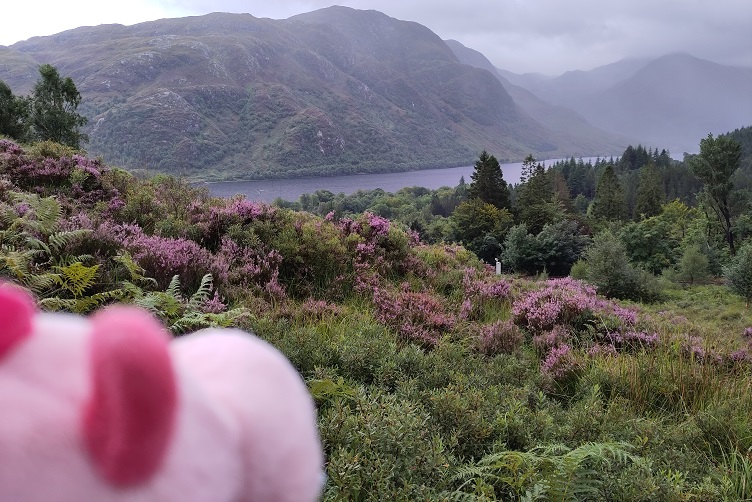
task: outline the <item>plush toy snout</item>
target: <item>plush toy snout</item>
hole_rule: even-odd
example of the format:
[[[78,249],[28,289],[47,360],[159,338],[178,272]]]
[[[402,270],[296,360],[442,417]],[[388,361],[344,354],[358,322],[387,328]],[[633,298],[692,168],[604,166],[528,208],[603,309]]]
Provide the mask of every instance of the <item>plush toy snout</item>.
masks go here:
[[[0,410],[0,500],[29,501],[127,500],[138,501],[316,501],[320,491],[323,457],[316,427],[314,406],[299,375],[278,351],[261,340],[237,330],[208,330],[171,341],[156,319],[136,308],[113,307],[86,319],[69,315],[36,313],[30,298],[16,288],[0,285]]]

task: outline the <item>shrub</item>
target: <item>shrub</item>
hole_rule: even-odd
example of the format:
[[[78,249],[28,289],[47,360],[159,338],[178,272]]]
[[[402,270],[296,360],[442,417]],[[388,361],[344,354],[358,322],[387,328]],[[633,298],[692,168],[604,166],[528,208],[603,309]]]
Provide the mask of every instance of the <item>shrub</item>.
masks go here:
[[[524,340],[522,333],[516,325],[510,320],[506,321],[498,321],[492,324],[481,326],[476,341],[477,350],[484,355],[491,356],[502,353],[510,354],[519,349]]]
[[[747,304],[752,300],[752,243],[746,243],[737,253],[728,266],[724,268],[724,276],[730,289],[744,298]]]
[[[648,272],[634,268],[629,262],[623,242],[609,231],[604,231],[595,237],[592,244],[585,252],[585,259],[587,263],[587,281],[597,286],[599,292],[608,297],[634,300],[639,301],[656,301],[661,295],[660,287],[654,276]]]

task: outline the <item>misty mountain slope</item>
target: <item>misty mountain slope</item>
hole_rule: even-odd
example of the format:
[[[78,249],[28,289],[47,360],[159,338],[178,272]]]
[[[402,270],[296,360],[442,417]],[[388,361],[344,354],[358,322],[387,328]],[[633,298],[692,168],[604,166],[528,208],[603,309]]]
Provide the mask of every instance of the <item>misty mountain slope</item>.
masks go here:
[[[540,98],[550,103],[576,109],[585,101],[589,99],[593,94],[602,92],[629,78],[649,63],[649,59],[636,59],[624,59],[586,71],[578,70],[568,71],[555,78],[528,80],[521,85]]]
[[[541,156],[579,155],[605,151],[591,136],[559,135],[521,111],[496,77],[486,71],[461,64],[452,51],[436,34],[416,23],[400,21],[376,12],[333,7],[283,20],[259,19],[247,14],[222,14],[154,21],[131,26],[111,25],[79,28],[48,37],[37,37],[0,50],[0,79],[9,83],[16,94],[28,93],[38,76],[29,69],[44,62],[55,65],[63,76],[72,76],[83,97],[81,111],[90,118],[88,151],[120,166],[143,168],[198,178],[224,179],[371,172],[468,164],[485,148],[501,158],[518,159],[529,153]]]
[[[531,92],[524,88],[513,84],[503,76],[493,64],[481,53],[465,46],[459,42],[448,39],[447,44],[462,63],[485,69],[494,75],[502,84],[517,105],[527,114],[535,120],[550,129],[552,133],[566,141],[579,141],[583,148],[579,155],[587,155],[599,154],[606,155],[620,152],[632,141],[625,137],[610,133],[591,125],[580,115],[568,108],[550,104],[540,99]]]
[[[749,124],[752,120],[752,69],[720,65],[685,54],[671,54],[652,60],[628,59],[586,71],[568,72],[556,78],[542,79],[518,78],[528,90],[541,99],[573,109],[596,127],[632,138],[646,145],[669,149],[675,153],[697,151],[699,140],[709,133],[720,134]],[[522,104],[522,99],[515,95],[515,100]],[[535,117],[534,111],[526,110]]]
[[[581,104],[579,110],[591,122],[602,127],[639,138],[645,143],[668,148],[673,152],[696,151],[699,140],[709,133],[719,134],[750,124],[752,120],[752,70],[721,65],[683,54],[673,54],[656,59],[627,79],[597,94],[590,100]]]

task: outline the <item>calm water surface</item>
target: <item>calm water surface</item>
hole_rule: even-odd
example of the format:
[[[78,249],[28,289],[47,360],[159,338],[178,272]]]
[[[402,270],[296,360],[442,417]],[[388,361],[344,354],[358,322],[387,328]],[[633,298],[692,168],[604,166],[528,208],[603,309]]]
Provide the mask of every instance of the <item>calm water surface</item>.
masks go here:
[[[241,194],[250,200],[271,202],[277,198],[289,201],[296,201],[303,193],[312,193],[318,190],[328,190],[336,194],[341,193],[348,195],[360,190],[368,190],[380,188],[387,192],[395,192],[405,187],[418,186],[435,189],[445,186],[454,187],[459,184],[460,178],[464,176],[466,182],[470,184],[474,166],[393,173],[286,179],[276,180],[242,181],[206,183],[212,196],[226,197]],[[514,184],[519,182],[522,163],[501,164],[504,179]],[[582,159],[586,162],[597,159],[594,157]],[[556,160],[548,160],[545,165],[551,165]]]

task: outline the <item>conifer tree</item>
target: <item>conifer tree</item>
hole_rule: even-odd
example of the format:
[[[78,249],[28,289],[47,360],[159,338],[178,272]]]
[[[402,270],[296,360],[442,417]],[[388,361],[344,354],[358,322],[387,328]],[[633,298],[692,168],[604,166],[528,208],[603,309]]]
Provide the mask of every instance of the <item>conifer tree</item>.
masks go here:
[[[510,209],[510,197],[508,185],[504,179],[500,165],[497,159],[492,155],[490,155],[484,150],[475,164],[475,169],[471,176],[472,181],[469,187],[468,192],[470,198],[477,198],[500,209]]]
[[[651,217],[659,214],[665,197],[662,178],[660,173],[655,165],[651,162],[644,166],[640,170],[639,182],[637,190],[635,208],[635,219]]]
[[[616,175],[612,165],[608,165],[605,169],[598,182],[594,199],[590,210],[593,217],[597,219],[611,221],[622,220],[626,218],[627,209],[623,190]]]
[[[9,86],[0,80],[0,135],[4,135],[20,141],[25,140],[28,129],[27,123],[28,115],[28,98],[14,96]]]
[[[536,164],[529,173],[527,181],[520,186],[519,193],[516,203],[521,222],[525,223],[529,231],[534,234],[539,233],[547,223],[552,223],[556,221],[558,211],[554,204],[552,184],[549,175],[542,164]]]

